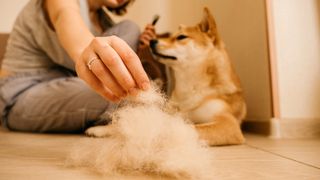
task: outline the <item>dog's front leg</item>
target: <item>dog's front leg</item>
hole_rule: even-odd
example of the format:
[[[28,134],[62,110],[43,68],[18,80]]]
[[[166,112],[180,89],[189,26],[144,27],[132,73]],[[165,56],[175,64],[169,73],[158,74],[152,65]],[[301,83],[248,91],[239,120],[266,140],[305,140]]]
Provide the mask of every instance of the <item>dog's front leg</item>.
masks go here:
[[[111,124],[110,125],[96,126],[88,128],[85,132],[85,133],[87,136],[98,137],[105,137],[110,136],[115,133],[115,126]]]
[[[233,115],[228,113],[224,113],[224,114],[215,115],[212,122],[205,123],[201,124],[196,124],[195,127],[199,135],[200,139],[204,140],[206,141],[208,145],[212,146],[219,145],[229,145],[240,144],[244,143],[245,140],[240,128],[240,126],[237,120]]]

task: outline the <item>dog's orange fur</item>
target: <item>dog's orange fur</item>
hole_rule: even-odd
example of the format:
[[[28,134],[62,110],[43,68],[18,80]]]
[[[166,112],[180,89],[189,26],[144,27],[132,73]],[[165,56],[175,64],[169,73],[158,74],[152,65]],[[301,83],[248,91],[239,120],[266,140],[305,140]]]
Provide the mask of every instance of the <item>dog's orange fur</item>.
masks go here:
[[[179,110],[187,115],[191,121],[193,121],[201,139],[206,140],[209,145],[218,145],[241,144],[245,141],[240,128],[240,125],[246,114],[246,107],[239,79],[234,70],[224,45],[217,31],[217,27],[214,19],[207,8],[204,8],[204,19],[195,26],[190,27],[180,26],[178,32],[167,38],[162,38],[157,40],[157,44],[152,49],[161,55],[176,57],[177,59],[173,59],[161,58],[160,62],[172,68],[175,85],[172,92],[170,99]]]

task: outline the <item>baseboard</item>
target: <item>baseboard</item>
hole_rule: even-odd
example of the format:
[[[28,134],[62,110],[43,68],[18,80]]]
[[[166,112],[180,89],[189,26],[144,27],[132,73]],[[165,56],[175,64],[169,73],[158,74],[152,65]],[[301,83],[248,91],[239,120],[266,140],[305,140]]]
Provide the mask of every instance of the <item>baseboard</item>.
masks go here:
[[[320,119],[279,119],[273,118],[269,121],[265,121],[261,122],[257,121],[244,121],[243,125],[242,126],[243,131],[248,132],[255,133],[268,136],[271,138],[281,139],[281,138],[285,139],[302,138],[320,138]]]
[[[270,135],[270,127],[271,125],[269,121],[244,121],[241,127],[244,132],[248,132],[268,136]]]

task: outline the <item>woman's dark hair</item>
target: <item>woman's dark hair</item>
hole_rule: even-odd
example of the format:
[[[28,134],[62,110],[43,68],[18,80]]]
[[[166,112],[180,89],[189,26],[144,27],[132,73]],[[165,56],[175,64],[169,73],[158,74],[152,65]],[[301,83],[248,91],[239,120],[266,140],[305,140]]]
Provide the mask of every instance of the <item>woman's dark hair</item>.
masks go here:
[[[128,5],[129,5],[135,1],[133,0],[129,0],[126,2],[121,6],[116,8],[112,8],[108,7],[108,10],[113,13],[117,15],[124,15],[127,11],[127,9]]]

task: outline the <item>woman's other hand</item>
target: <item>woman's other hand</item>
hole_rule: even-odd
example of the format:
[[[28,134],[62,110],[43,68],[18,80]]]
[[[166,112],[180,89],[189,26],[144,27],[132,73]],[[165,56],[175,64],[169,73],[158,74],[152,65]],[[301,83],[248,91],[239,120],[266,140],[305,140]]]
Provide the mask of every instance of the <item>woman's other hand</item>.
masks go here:
[[[150,42],[150,40],[155,39],[156,39],[156,34],[155,27],[153,25],[149,24],[147,24],[144,30],[140,36],[139,41],[140,42],[139,45],[139,49],[144,48],[148,46],[149,46]]]

